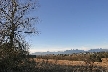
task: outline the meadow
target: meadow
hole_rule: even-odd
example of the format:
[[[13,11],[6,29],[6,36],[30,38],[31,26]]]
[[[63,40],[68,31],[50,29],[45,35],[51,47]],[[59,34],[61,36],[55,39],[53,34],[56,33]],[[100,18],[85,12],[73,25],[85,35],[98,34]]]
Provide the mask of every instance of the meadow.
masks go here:
[[[97,53],[88,53],[84,54],[86,53],[82,54],[84,53],[80,54],[70,54],[72,55],[68,54],[60,54],[56,55],[52,54],[46,55],[38,55],[36,59],[35,57],[34,60],[36,63],[36,70],[39,72],[108,72],[108,58],[104,58],[108,55],[107,54],[106,52],[99,52]]]

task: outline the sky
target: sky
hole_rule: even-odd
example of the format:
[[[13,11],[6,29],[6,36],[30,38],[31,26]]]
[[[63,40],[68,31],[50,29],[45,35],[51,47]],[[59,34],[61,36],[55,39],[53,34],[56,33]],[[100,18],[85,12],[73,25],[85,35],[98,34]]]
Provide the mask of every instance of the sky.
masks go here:
[[[40,7],[35,11],[31,13],[33,14],[30,15],[34,15],[38,16],[40,21],[39,24],[36,24],[36,27],[40,33],[39,35],[34,35],[27,38],[27,42],[28,40],[30,44],[30,51],[31,53],[36,52],[54,51],[61,51],[73,49],[87,50],[91,49],[102,48],[108,49],[108,0],[39,0]]]

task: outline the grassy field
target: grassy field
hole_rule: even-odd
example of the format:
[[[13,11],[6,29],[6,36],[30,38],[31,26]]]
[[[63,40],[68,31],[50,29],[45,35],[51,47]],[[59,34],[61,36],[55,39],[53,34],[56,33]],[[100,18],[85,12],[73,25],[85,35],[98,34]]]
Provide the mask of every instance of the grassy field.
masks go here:
[[[95,52],[91,53],[87,52],[88,53],[82,53],[76,54],[78,53],[70,54],[61,54],[53,55],[55,54],[41,55],[35,57],[37,58],[34,58],[35,62],[38,63],[35,65],[37,65],[36,67],[38,71],[39,72],[108,72],[108,52]]]
[[[36,67],[38,72],[108,72],[107,67],[103,67],[102,65],[97,65],[92,63],[90,64],[83,61],[76,61],[62,60],[47,59],[33,59],[36,61],[37,65]]]

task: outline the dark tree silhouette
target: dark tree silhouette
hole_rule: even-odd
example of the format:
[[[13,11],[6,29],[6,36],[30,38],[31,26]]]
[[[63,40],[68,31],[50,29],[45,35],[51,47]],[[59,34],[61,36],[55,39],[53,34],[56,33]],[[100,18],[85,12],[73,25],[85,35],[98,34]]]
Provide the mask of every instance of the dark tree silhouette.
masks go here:
[[[38,34],[38,32],[36,28],[35,27],[36,22],[38,22],[38,17],[30,17],[29,14],[31,10],[36,10],[36,9],[39,5],[37,0],[0,0],[0,71],[3,72],[15,72],[15,70],[24,72],[24,71],[26,72],[30,70],[29,68],[32,68],[35,67],[35,64],[32,63],[34,62],[28,59],[30,58],[27,58],[27,55],[29,55],[28,51],[29,47],[25,40],[24,40],[23,36],[25,36],[27,34],[31,34],[35,33]],[[31,72],[33,72],[32,69],[31,70]]]
[[[23,42],[24,39],[22,37],[26,32],[28,34],[33,33],[38,33],[38,32],[35,28],[35,26],[34,26],[37,21],[38,21],[37,18],[39,17],[33,17],[27,16],[30,12],[31,10],[36,9],[37,5],[36,2],[38,1],[34,0],[1,0],[0,3],[0,44],[3,43],[1,44],[6,43],[10,43],[10,46],[17,47],[15,46],[19,47],[19,45],[18,44]]]

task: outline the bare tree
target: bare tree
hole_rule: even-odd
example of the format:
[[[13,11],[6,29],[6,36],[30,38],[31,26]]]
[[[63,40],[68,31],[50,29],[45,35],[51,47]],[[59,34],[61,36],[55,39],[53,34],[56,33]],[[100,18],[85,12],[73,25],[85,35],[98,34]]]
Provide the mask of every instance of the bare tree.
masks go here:
[[[36,0],[1,0],[0,3],[0,45],[2,45],[4,43],[8,43],[11,45],[9,46],[10,48],[14,47],[18,47],[23,48],[19,45],[24,42],[23,35],[24,37],[25,33],[29,34],[31,33],[35,33],[37,34],[38,32],[35,27],[35,25],[38,20],[37,21],[38,17],[31,17],[28,15],[32,9],[33,10],[36,9],[38,6],[38,4]]]
[[[4,71],[4,72],[9,71],[14,72],[14,70],[14,69],[23,70],[22,72],[25,71],[24,70],[20,68],[25,68],[25,66],[26,66],[30,67],[27,69],[26,67],[26,70],[28,70],[24,72],[29,72],[30,69],[29,69],[31,67],[33,68],[35,64],[30,63],[33,61],[29,61],[29,60],[26,55],[29,54],[28,51],[28,45],[25,41],[23,37],[24,36],[27,34],[34,34],[32,33],[38,34],[38,32],[35,26],[36,22],[38,22],[38,17],[33,17],[29,15],[30,11],[32,10],[36,10],[36,9],[39,5],[37,0],[0,0],[0,69],[1,67],[0,71]],[[1,68],[2,66],[3,68]],[[4,68],[4,70],[2,69]],[[13,71],[11,71],[12,69]]]

